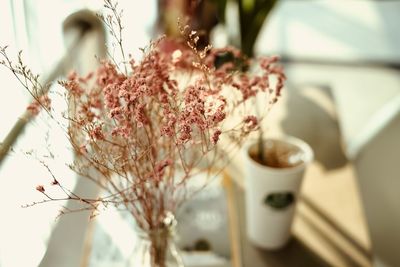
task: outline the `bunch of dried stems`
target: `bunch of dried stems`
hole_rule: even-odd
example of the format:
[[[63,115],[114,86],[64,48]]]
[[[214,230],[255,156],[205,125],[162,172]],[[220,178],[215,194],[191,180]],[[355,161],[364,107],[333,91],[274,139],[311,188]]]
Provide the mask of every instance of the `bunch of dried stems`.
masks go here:
[[[35,100],[27,107],[31,113],[52,120],[62,129],[76,155],[74,162],[69,165],[72,170],[96,183],[103,190],[100,197],[93,199],[77,195],[63,186],[62,177],[56,177],[47,165],[43,163],[51,175],[51,185],[39,185],[35,188],[45,196],[45,200],[33,204],[64,200],[78,200],[85,206],[80,210],[91,210],[94,217],[102,208],[112,205],[129,211],[144,232],[160,228],[166,215],[170,212],[174,213],[181,203],[189,197],[186,188],[188,180],[199,172],[215,173],[223,168],[234,151],[238,149],[251,132],[256,131],[270,108],[279,98],[285,77],[276,57],[262,58],[257,61],[259,74],[244,72],[237,62],[244,62],[241,53],[233,48],[213,49],[210,45],[200,49],[197,45],[199,35],[185,26],[180,26],[181,39],[159,38],[143,50],[143,57],[138,63],[124,52],[123,46],[121,12],[116,4],[109,0],[105,0],[105,14],[99,16],[114,38],[123,62],[117,62],[112,58],[101,62],[100,67],[82,78],[73,71],[66,80],[58,82],[65,90],[61,95],[68,104],[68,110],[63,113],[61,121],[54,113],[49,94],[44,94],[46,85],[39,84],[38,77],[23,62],[21,52],[15,64],[4,47],[0,48],[3,59],[0,63],[10,70]],[[253,112],[254,99],[264,98],[267,104],[259,115]],[[48,186],[58,187],[66,196],[61,198],[52,196],[47,189]],[[226,55],[234,60],[220,62]],[[62,214],[71,211],[63,209]]]

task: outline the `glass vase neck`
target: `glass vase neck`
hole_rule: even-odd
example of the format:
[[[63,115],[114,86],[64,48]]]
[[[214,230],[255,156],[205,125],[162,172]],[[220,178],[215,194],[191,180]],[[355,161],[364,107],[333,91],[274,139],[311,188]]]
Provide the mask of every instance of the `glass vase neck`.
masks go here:
[[[175,217],[172,216],[168,217],[166,216],[161,224],[149,230],[145,230],[137,227],[137,238],[134,251],[130,261],[130,266],[153,267],[184,267],[183,263],[174,239],[175,237],[176,222]]]

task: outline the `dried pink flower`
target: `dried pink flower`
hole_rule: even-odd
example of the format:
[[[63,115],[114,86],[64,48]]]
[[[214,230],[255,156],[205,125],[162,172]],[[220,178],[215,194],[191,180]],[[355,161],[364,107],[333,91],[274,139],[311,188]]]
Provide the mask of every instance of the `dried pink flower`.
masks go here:
[[[216,145],[219,140],[219,137],[221,134],[222,133],[221,130],[217,129],[212,136],[211,141],[213,145]]]
[[[60,81],[59,84],[63,86],[70,94],[76,97],[78,97],[82,95],[84,91],[80,84],[80,81],[84,79],[79,78],[76,72],[72,72],[68,75],[67,80],[68,81]]]
[[[37,187],[36,185],[36,190],[42,193],[46,192],[45,191],[45,189],[43,185],[38,185]]]
[[[90,138],[94,139],[95,140],[104,140],[105,138],[102,128],[102,126],[100,125],[96,126],[93,129],[89,130],[89,134]]]
[[[249,131],[254,130],[258,125],[258,121],[257,117],[253,115],[248,115],[250,116],[245,117],[244,121],[242,122],[244,122],[246,126]]]
[[[49,111],[51,103],[51,99],[46,95],[43,95],[38,98],[39,99],[34,100],[31,104],[28,105],[27,110],[33,115],[38,115],[41,109],[44,108]]]

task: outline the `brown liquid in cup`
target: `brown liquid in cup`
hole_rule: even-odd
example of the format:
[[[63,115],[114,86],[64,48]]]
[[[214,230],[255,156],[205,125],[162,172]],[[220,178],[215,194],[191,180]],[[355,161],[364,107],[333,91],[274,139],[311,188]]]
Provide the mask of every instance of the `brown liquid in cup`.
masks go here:
[[[290,168],[295,167],[304,163],[301,156],[302,152],[301,149],[294,145],[287,143],[283,141],[275,140],[266,140],[264,144],[265,158],[265,162],[260,158],[260,154],[258,152],[258,146],[254,146],[249,150],[249,155],[253,160],[262,165],[274,168]]]

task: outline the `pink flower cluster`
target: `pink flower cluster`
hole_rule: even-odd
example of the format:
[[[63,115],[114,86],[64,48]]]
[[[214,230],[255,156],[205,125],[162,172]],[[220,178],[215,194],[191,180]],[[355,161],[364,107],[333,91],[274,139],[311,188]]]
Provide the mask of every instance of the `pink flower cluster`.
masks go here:
[[[33,115],[38,115],[41,109],[44,108],[48,111],[49,111],[51,103],[51,99],[47,96],[49,95],[43,95],[41,96],[40,96],[30,104],[28,105],[27,110]]]
[[[118,66],[109,61],[103,61],[98,70],[82,78],[75,73],[70,74],[67,81],[61,83],[66,89],[73,103],[75,114],[71,119],[73,132],[79,132],[70,138],[79,152],[83,147],[102,154],[95,159],[105,158],[105,165],[118,166],[135,177],[156,177],[160,180],[166,169],[180,168],[186,171],[196,165],[196,161],[210,153],[224,135],[236,135],[238,139],[243,139],[252,131],[257,130],[261,119],[253,115],[255,110],[246,111],[246,106],[254,106],[246,103],[262,94],[268,97],[273,105],[280,95],[285,77],[282,70],[277,64],[278,57],[262,58],[260,62],[261,75],[255,75],[240,71],[234,62],[226,62],[218,67],[214,66],[218,55],[229,53],[236,59],[242,59],[239,51],[233,48],[217,49],[206,48],[202,51],[198,51],[193,40],[187,44],[168,39],[160,39],[152,43],[145,52],[142,60],[136,63],[132,58],[129,63],[130,69],[128,73],[122,72]],[[188,160],[184,155],[186,149],[196,149],[202,153]],[[242,116],[241,123],[229,129],[223,125],[231,119],[238,120],[237,116]],[[274,75],[277,85],[272,86],[269,79]],[[238,114],[235,110],[242,110]]]
[[[66,198],[52,198],[42,184],[35,188],[47,198],[43,201],[75,200],[86,206],[80,210],[98,211],[99,204],[122,206],[134,216],[139,226],[144,230],[160,229],[166,212],[174,212],[186,196],[185,184],[197,172],[213,169],[219,171],[232,153],[232,149],[238,148],[250,133],[259,129],[263,115],[256,115],[254,104],[261,98],[268,100],[261,111],[265,114],[280,96],[285,77],[276,57],[263,58],[255,62],[261,71],[257,74],[244,71],[246,65],[251,64],[250,60],[244,58],[238,50],[233,48],[213,49],[210,45],[200,48],[198,34],[187,26],[181,28],[182,40],[162,38],[151,43],[148,48],[143,50],[143,57],[139,62],[130,58],[126,59],[122,44],[121,12],[112,0],[104,0],[107,13],[99,16],[114,38],[121,51],[124,61],[120,63],[110,60],[101,61],[99,68],[83,77],[73,72],[60,85],[64,86],[68,111],[63,113],[66,123],[57,122],[69,140],[77,159],[69,165],[72,170],[96,183],[104,192],[104,196],[95,199],[81,197],[63,187],[47,165],[43,163],[52,176],[52,184],[66,194]],[[51,102],[38,78],[23,64],[20,53],[18,64],[13,64],[4,48],[0,47],[0,54],[5,58],[0,63],[12,71],[36,101],[27,106],[30,113],[36,116],[43,108],[51,119],[57,120],[58,116],[52,116]]]
[[[59,83],[65,88],[70,108],[67,118],[69,126],[66,132],[75,151],[82,160],[75,162],[72,168],[80,174],[95,181],[112,196],[112,202],[124,204],[135,217],[142,229],[152,229],[159,223],[160,209],[173,211],[180,202],[178,190],[193,174],[197,169],[214,167],[215,161],[229,155],[230,151],[216,149],[225,135],[238,146],[250,132],[258,130],[262,118],[255,116],[254,102],[249,102],[259,97],[266,97],[271,105],[279,98],[285,77],[281,68],[276,64],[278,59],[274,57],[261,59],[258,64],[262,72],[258,75],[241,71],[234,61],[225,62],[217,67],[215,63],[220,55],[228,53],[236,60],[249,63],[248,60],[243,59],[239,51],[233,48],[213,49],[209,46],[199,52],[196,47],[195,33],[191,32],[188,38],[195,38],[185,42],[163,39],[152,42],[144,52],[143,59],[137,62],[132,59],[126,64],[128,71],[121,71],[122,67],[110,61],[103,61],[97,70],[83,77],[71,72],[67,80]],[[27,108],[36,115],[41,107],[50,108],[50,98],[43,96]],[[92,177],[90,171],[94,167],[100,178]],[[44,186],[38,186],[37,190],[44,193]],[[274,86],[269,80],[272,76],[275,80]],[[116,182],[113,178],[114,174],[120,177]],[[202,164],[205,157],[207,164]]]

